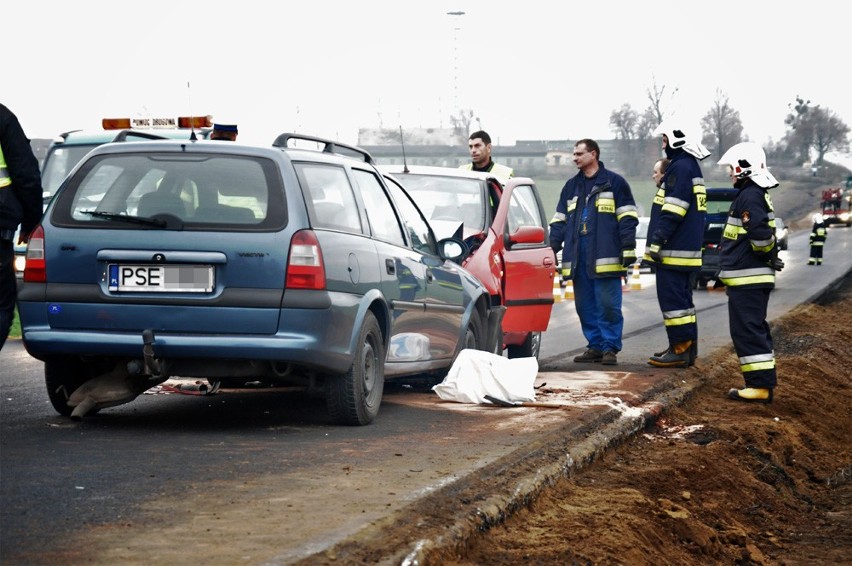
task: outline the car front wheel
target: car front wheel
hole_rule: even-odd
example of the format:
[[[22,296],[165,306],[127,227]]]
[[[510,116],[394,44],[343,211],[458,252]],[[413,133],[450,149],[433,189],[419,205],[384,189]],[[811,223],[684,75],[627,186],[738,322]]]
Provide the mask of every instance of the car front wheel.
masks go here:
[[[329,377],[326,387],[326,404],[332,420],[338,424],[351,425],[365,425],[371,423],[377,416],[383,395],[385,350],[381,330],[373,313],[367,313],[359,333],[356,351],[352,365],[345,374]]]
[[[464,349],[481,349],[485,342],[482,336],[482,330],[481,319],[478,311],[474,309],[472,313],[466,330],[465,339],[463,346]]]

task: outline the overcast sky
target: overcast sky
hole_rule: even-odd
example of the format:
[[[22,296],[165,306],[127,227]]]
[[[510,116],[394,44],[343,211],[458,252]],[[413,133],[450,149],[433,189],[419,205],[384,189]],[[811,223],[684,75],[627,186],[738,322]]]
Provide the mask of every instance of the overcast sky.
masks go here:
[[[0,100],[17,114],[29,138],[50,138],[65,130],[98,128],[103,117],[211,114],[216,121],[239,123],[241,141],[269,143],[282,131],[295,131],[357,143],[358,127],[449,127],[449,115],[470,107],[497,144],[512,144],[518,139],[613,138],[609,115],[626,102],[643,112],[652,80],[675,94],[664,107],[695,123],[712,107],[718,88],[740,114],[746,136],[757,142],[780,139],[789,105],[798,94],[834,112],[852,127],[852,95],[849,91],[850,42],[848,11],[835,1],[715,1],[710,3],[619,1],[358,0],[293,1],[245,0],[238,2],[182,0],[22,0],[6,2],[2,10],[4,48]]]

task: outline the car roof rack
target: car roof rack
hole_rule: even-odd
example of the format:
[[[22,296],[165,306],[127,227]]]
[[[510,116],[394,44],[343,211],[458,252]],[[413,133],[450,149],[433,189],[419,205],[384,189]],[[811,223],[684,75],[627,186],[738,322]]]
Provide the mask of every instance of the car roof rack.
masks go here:
[[[273,147],[286,148],[290,147],[288,144],[290,140],[301,140],[315,142],[319,144],[323,144],[322,152],[352,156],[356,156],[363,159],[367,163],[374,164],[374,160],[371,154],[367,151],[358,147],[318,137],[294,133],[282,133],[273,142]]]

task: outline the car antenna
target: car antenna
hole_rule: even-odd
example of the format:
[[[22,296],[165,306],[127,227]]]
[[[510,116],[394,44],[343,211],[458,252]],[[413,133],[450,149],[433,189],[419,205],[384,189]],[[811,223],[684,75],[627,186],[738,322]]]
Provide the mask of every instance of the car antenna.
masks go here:
[[[407,165],[407,162],[405,153],[404,142],[402,126],[401,125],[399,126],[400,132],[400,139],[402,150],[404,165],[404,167],[403,172],[407,174],[408,173],[410,172]]]
[[[192,112],[191,105],[191,92],[190,81],[187,81],[188,98],[188,102],[190,117],[191,134],[189,139],[192,141],[197,141],[197,138],[194,127],[194,116]]]

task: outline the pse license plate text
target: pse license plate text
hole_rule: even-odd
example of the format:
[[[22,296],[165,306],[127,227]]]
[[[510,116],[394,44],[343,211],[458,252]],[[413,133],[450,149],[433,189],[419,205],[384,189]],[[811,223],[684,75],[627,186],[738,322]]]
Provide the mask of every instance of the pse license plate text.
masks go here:
[[[214,271],[211,265],[112,264],[111,264],[108,268],[109,283],[108,287],[109,291],[130,292],[206,293],[212,292],[214,285]]]

